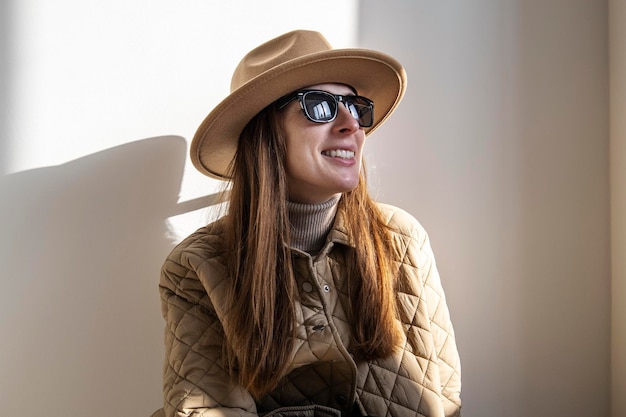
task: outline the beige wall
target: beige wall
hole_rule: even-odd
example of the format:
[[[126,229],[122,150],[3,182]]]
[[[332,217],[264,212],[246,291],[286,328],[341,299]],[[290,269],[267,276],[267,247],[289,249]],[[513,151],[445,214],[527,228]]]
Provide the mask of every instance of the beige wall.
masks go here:
[[[612,232],[612,357],[611,365],[612,377],[612,417],[626,417],[626,344],[626,180],[626,18],[626,3],[622,0],[611,0],[609,4],[610,10],[610,58],[611,148],[611,186]]]
[[[373,135],[368,143],[369,165],[380,199],[402,206],[422,221],[431,235],[456,329],[462,361],[464,414],[470,417],[609,416],[610,277],[609,240],[609,176],[607,2],[593,0],[432,2],[362,0],[359,39],[363,45],[390,51],[406,65],[410,80],[406,99],[391,122]]]

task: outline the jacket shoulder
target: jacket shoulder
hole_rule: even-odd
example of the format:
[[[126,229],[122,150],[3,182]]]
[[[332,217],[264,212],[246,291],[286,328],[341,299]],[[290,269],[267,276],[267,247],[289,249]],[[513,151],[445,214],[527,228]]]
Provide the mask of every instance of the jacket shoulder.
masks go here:
[[[168,259],[174,258],[178,258],[187,254],[189,255],[194,254],[207,258],[213,258],[221,255],[224,243],[224,221],[218,220],[198,229],[188,236],[175,246],[168,257]]]
[[[218,284],[223,278],[225,273],[224,266],[224,245],[225,225],[223,221],[219,220],[206,226],[200,228],[184,239],[177,245],[173,249],[167,257],[162,267],[160,286],[174,288],[187,285],[198,285],[197,280],[203,282],[206,291]]]
[[[405,210],[388,204],[377,203],[383,220],[388,227],[392,246],[394,251],[394,259],[402,270],[409,276],[418,277],[430,269],[429,265],[434,264],[434,260],[430,244],[428,233],[417,219]]]
[[[382,216],[383,220],[390,229],[393,234],[415,238],[419,240],[422,240],[426,238],[426,231],[417,219],[405,210],[389,204],[381,203],[376,203],[379,210]]]

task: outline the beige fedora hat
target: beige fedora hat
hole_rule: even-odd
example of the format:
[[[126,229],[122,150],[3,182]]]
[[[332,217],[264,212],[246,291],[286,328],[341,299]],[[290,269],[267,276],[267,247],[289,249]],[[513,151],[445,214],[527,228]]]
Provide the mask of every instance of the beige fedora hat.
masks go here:
[[[401,64],[393,58],[381,52],[363,49],[334,49],[320,33],[312,31],[296,30],[277,37],[257,47],[244,56],[235,70],[231,83],[231,93],[208,114],[197,130],[191,143],[190,154],[194,166],[202,173],[214,178],[228,180],[228,168],[235,155],[240,134],[248,122],[265,107],[292,91],[311,85],[323,83],[342,83],[353,87],[358,94],[370,98],[374,103],[374,124],[365,130],[368,135],[385,121],[399,103],[406,89],[406,74]]]

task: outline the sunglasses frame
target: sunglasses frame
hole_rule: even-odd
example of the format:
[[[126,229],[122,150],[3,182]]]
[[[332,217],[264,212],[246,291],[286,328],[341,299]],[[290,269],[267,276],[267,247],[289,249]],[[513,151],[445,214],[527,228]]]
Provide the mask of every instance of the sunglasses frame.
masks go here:
[[[358,121],[360,128],[368,128],[374,125],[374,105],[373,101],[365,97],[356,95],[338,95],[322,90],[306,90],[297,90],[283,97],[277,101],[278,110],[282,110],[284,108],[292,101],[297,99],[304,114],[309,121],[316,123],[328,123],[334,121],[337,116],[339,108],[339,103],[343,103],[346,108],[352,113],[348,107],[348,104],[356,99],[364,101],[369,107],[371,115],[371,123],[364,125],[359,117],[354,119]],[[318,120],[311,117],[304,103],[307,95],[313,93],[315,93],[331,97],[335,102],[335,111],[331,118],[327,120]]]

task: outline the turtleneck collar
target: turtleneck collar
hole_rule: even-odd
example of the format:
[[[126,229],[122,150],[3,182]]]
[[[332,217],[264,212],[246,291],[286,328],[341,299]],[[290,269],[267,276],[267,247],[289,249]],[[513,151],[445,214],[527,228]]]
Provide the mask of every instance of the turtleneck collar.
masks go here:
[[[315,254],[321,250],[332,227],[341,195],[339,194],[325,202],[317,204],[307,204],[287,202],[287,206],[291,225],[291,240],[292,246],[310,254]]]

